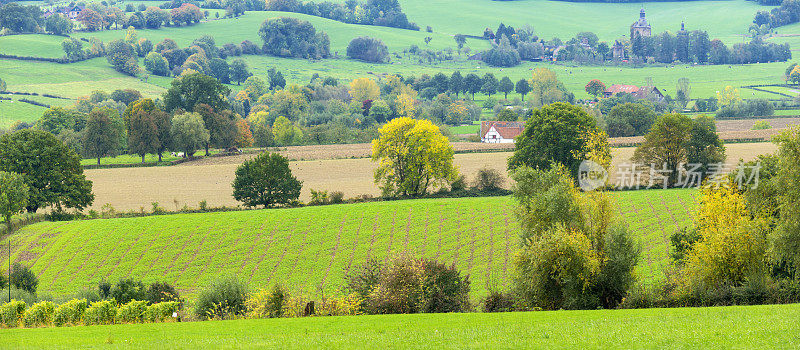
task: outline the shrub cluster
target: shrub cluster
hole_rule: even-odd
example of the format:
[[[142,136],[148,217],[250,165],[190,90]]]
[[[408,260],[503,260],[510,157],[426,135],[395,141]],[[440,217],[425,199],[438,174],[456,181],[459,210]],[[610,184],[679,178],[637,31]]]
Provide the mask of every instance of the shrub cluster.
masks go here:
[[[363,36],[362,37],[358,37],[351,40],[347,48],[347,56],[351,58],[369,62],[382,63],[386,63],[389,58],[387,47],[380,39]]]
[[[56,327],[77,325],[81,323],[89,303],[86,299],[73,299],[59,306],[54,310],[53,323]]]
[[[53,301],[42,301],[29,306],[23,301],[14,300],[0,305],[0,325],[7,328],[23,327],[36,327],[90,325],[104,325],[126,323],[165,322],[171,319],[181,309],[181,303],[174,301],[161,302],[149,305],[147,301],[141,301],[133,300],[121,306],[112,300],[101,300],[90,304],[86,299],[74,299],[57,306]]]
[[[462,276],[455,266],[448,266],[433,260],[400,257],[385,265],[375,260],[370,260],[363,265],[348,272],[345,277],[346,283],[345,291],[362,299],[361,312],[368,314],[429,313],[454,312],[466,312],[472,309],[469,299],[470,284],[469,276]]]
[[[239,317],[245,314],[247,309],[245,303],[248,293],[248,289],[244,282],[239,279],[235,276],[223,276],[216,280],[208,287],[200,291],[195,308],[195,316],[199,319],[203,320],[214,319],[229,319]]]
[[[774,114],[774,105],[769,101],[765,99],[752,99],[754,100],[749,100],[724,106],[716,113],[715,118],[718,119],[740,119],[758,116],[770,116]]]
[[[574,181],[563,166],[558,165],[548,170],[533,169],[525,167],[519,168],[512,175],[516,182],[514,197],[518,202],[517,215],[522,226],[522,250],[515,259],[515,293],[525,307],[541,307],[547,309],[579,309],[614,308],[621,302],[634,282],[633,269],[638,261],[640,249],[625,227],[613,219],[613,206],[606,195],[597,192],[584,196],[575,188]]]

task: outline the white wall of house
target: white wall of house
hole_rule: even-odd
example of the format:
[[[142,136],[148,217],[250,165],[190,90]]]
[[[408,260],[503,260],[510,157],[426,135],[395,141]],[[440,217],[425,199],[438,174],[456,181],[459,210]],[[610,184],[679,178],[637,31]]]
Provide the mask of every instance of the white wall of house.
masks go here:
[[[494,127],[493,125],[487,132],[482,139],[482,142],[487,143],[514,143],[514,139],[508,139],[504,138],[498,133]]]

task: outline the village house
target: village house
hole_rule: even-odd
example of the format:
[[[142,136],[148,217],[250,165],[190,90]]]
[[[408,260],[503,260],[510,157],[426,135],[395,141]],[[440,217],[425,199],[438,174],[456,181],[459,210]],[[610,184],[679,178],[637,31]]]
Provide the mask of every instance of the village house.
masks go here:
[[[486,143],[514,143],[514,139],[523,132],[525,126],[525,122],[488,121],[483,121],[481,124],[481,142]]]
[[[619,93],[627,93],[638,99],[647,99],[651,101],[659,103],[664,101],[664,95],[657,87],[651,86],[646,86],[640,87],[633,85],[629,85],[613,84],[604,91],[604,97],[607,98],[614,96]]]
[[[63,14],[72,20],[76,20],[79,16],[80,14],[85,8],[84,6],[74,5],[75,6],[70,6],[62,8],[59,12]]]

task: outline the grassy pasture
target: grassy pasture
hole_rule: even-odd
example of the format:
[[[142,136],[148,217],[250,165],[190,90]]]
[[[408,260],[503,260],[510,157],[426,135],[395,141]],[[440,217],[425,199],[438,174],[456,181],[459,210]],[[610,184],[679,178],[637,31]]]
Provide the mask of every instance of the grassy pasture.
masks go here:
[[[24,56],[54,58],[60,58],[64,56],[64,52],[61,46],[61,42],[65,39],[62,36],[31,34],[29,35],[18,35],[4,36],[0,37],[0,53],[9,55]]]
[[[329,36],[331,44],[331,53],[338,52],[340,56],[346,56],[346,47],[353,38],[360,36],[369,36],[382,39],[387,46],[390,52],[400,51],[414,44],[422,47],[426,46],[423,39],[430,35],[433,39],[429,47],[436,49],[456,46],[451,34],[431,33],[394,28],[375,26],[348,24],[324,18],[295,13],[268,11],[249,11],[238,18],[213,20],[186,27],[163,27],[157,30],[142,29],[137,31],[140,38],[148,38],[155,44],[166,38],[171,38],[180,46],[186,46],[196,39],[204,35],[212,35],[215,39],[218,46],[228,43],[238,44],[245,40],[249,40],[260,46],[262,42],[258,34],[261,25],[267,18],[284,17],[293,17],[310,22],[316,29],[326,32]],[[110,30],[91,33],[77,33],[72,36],[89,38],[96,37],[106,42],[125,37],[125,30]],[[488,42],[481,40],[469,39],[467,45],[476,49],[483,49],[489,46]]]
[[[692,83],[692,98],[710,98],[727,85],[736,86],[771,83],[782,83],[786,63],[777,63],[731,66],[685,66],[630,68],[597,66],[579,67],[527,62],[517,67],[503,69],[486,67],[475,61],[450,62],[438,65],[396,64],[372,64],[346,59],[314,61],[289,59],[266,56],[243,56],[254,74],[266,80],[268,68],[276,67],[282,71],[289,83],[306,84],[315,72],[323,76],[332,76],[346,82],[355,77],[373,74],[431,75],[441,72],[449,74],[458,69],[464,74],[474,73],[482,75],[490,72],[500,77],[508,76],[514,80],[530,78],[532,69],[542,67],[554,70],[566,87],[580,98],[590,97],[583,90],[585,83],[594,78],[600,79],[607,84],[643,84],[645,77],[652,77],[655,84],[671,95],[675,93],[675,86],[679,78],[688,77]],[[145,96],[158,97],[169,85],[171,78],[149,76],[148,80],[127,76],[113,70],[103,57],[77,63],[61,64],[0,59],[0,76],[7,82],[9,91],[48,93],[71,98],[89,95],[94,90],[112,91],[116,89],[131,88],[141,91]],[[15,120],[26,120],[31,118],[20,112],[0,108],[5,123],[9,124]],[[742,98],[777,98],[775,94],[751,90],[741,90]],[[518,98],[519,94],[511,93],[508,98]],[[239,87],[231,85],[234,90]],[[494,95],[497,99],[502,95]]]
[[[746,347],[752,349],[790,348],[800,346],[800,326],[795,322],[800,304],[735,307],[664,309],[529,312],[525,313],[486,313],[395,315],[249,320],[177,323],[0,330],[5,346],[19,349],[82,348],[270,348],[381,349],[394,348],[439,349],[489,348],[661,349],[666,348],[725,349]]]
[[[0,60],[0,76],[7,83],[9,91],[48,93],[62,97],[75,98],[88,95],[95,90],[102,90],[110,92],[116,89],[131,88],[141,91],[144,96],[159,96],[165,89],[159,85],[168,86],[170,79],[152,76],[148,78],[148,83],[143,82],[140,78],[131,77],[115,71],[107,62],[105,58],[96,58],[76,63],[66,64],[12,60]]]
[[[210,20],[191,27],[167,27],[157,30],[138,30],[139,36],[157,42],[167,37],[175,39],[182,46],[205,34],[213,35],[219,45],[250,40],[260,45],[257,31],[266,17],[289,16],[307,20],[330,35],[332,51],[337,52],[340,59],[313,61],[260,56],[244,56],[255,75],[265,78],[267,69],[274,66],[282,71],[290,83],[306,83],[314,73],[346,80],[371,74],[431,75],[441,72],[448,74],[455,70],[482,75],[489,72],[514,79],[529,78],[533,68],[544,67],[553,69],[568,88],[580,98],[589,97],[582,89],[589,80],[596,78],[610,84],[643,84],[646,77],[651,77],[656,85],[673,96],[678,78],[687,77],[692,81],[692,97],[710,98],[727,85],[736,86],[783,82],[784,63],[775,63],[739,66],[680,66],[635,68],[604,66],[572,67],[547,63],[525,63],[516,67],[504,69],[487,67],[480,62],[466,60],[464,54],[453,62],[431,65],[417,63],[413,57],[393,58],[392,64],[379,65],[345,59],[345,48],[352,38],[363,35],[381,38],[392,52],[401,51],[413,44],[427,48],[423,41],[426,36],[433,37],[429,47],[436,50],[456,46],[451,36],[456,33],[478,34],[487,26],[494,29],[500,21],[519,27],[530,22],[541,37],[548,38],[554,35],[567,39],[582,30],[593,30],[605,41],[627,33],[629,24],[637,17],[640,4],[604,4],[535,0],[501,2],[482,0],[453,1],[447,0],[433,4],[417,0],[404,0],[402,4],[410,18],[422,26],[433,25],[434,33],[373,26],[353,25],[295,13],[252,11],[237,19]],[[53,63],[0,60],[0,75],[8,84],[10,90],[57,94],[72,98],[89,94],[92,90],[136,89],[151,97],[159,95],[169,84],[170,78],[151,76],[146,80],[126,76],[113,70],[103,57],[82,62],[62,65]],[[708,30],[712,37],[720,37],[731,43],[740,41],[737,35],[744,32],[757,9],[769,9],[744,0],[726,1],[696,1],[683,3],[679,6],[669,3],[648,3],[648,18],[656,31],[666,29],[677,30],[680,20],[685,20],[688,29],[699,28]],[[61,57],[60,37],[41,35],[20,35],[0,38],[0,53],[53,57]],[[16,120],[29,120],[41,112],[29,108],[25,109],[2,105],[0,109],[0,124],[7,125]],[[124,29],[90,33],[74,33],[75,38],[97,37],[106,42],[124,37]],[[777,98],[774,93],[746,90],[741,92],[743,98]],[[486,41],[469,39],[467,44],[474,52],[489,47]],[[793,36],[770,38],[775,42],[800,40]],[[780,34],[794,33],[795,25],[780,28]],[[724,11],[726,16],[707,16],[714,11]],[[459,8],[457,18],[453,19],[452,8]]]
[[[594,31],[601,40],[611,41],[621,36],[628,36],[631,23],[638,19],[642,3],[591,3],[539,0],[510,1],[468,0],[445,0],[433,2],[422,0],[400,0],[401,5],[410,18],[423,28],[430,24],[436,32],[459,33],[481,35],[484,28],[489,27],[494,31],[501,22],[518,28],[529,23],[540,37],[549,39],[556,36],[566,41],[580,31]],[[753,2],[741,0],[726,1],[695,1],[677,4],[672,2],[651,2],[646,4],[647,18],[655,34],[665,31],[678,32],[681,21],[685,21],[687,30],[701,29],[708,31],[711,38],[718,38],[729,44],[742,41],[740,34],[745,34],[757,11],[771,9],[766,6],[760,6]],[[443,20],[453,16],[453,9],[458,10],[458,20]],[[782,33],[796,32],[789,29],[779,28]]]
[[[12,237],[13,259],[30,265],[40,279],[39,291],[62,295],[93,287],[101,278],[113,281],[127,277],[141,278],[146,281],[164,280],[191,294],[221,274],[236,273],[255,287],[278,283],[311,295],[335,293],[343,283],[343,272],[371,257],[384,260],[399,254],[431,257],[455,265],[472,279],[473,298],[486,294],[488,287],[507,288],[519,231],[513,212],[513,201],[508,197],[478,198],[409,200],[299,208],[198,214],[183,214],[126,219],[115,219],[35,224],[24,228]],[[668,259],[668,238],[671,233],[690,224],[690,213],[695,204],[695,190],[649,190],[611,193],[620,206],[621,216],[644,246],[644,253],[637,274],[646,282],[661,278]]]

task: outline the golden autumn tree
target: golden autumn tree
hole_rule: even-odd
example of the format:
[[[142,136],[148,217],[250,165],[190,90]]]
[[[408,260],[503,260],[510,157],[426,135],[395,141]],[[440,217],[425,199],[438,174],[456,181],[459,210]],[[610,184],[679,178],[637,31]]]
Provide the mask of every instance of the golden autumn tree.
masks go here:
[[[404,117],[413,118],[415,114],[416,107],[415,106],[413,97],[408,94],[404,93],[399,95],[396,101],[397,114]]]
[[[718,106],[722,107],[734,105],[742,102],[742,99],[739,94],[739,90],[731,86],[726,86],[722,92],[717,93]]]
[[[374,173],[375,181],[381,188],[385,196],[424,196],[430,188],[445,185],[455,180],[458,172],[453,163],[454,152],[447,138],[440,132],[439,128],[427,120],[419,120],[403,117],[393,119],[379,130],[380,137],[372,142],[372,160],[378,162],[378,167]]]
[[[380,89],[376,82],[368,78],[358,78],[351,81],[349,93],[354,100],[360,102],[367,100],[373,100],[377,99],[380,95]]]
[[[750,278],[763,276],[766,267],[767,237],[769,226],[765,219],[752,215],[747,208],[743,195],[729,181],[718,185],[709,184],[701,189],[700,204],[694,221],[699,238],[691,247],[686,259],[685,270],[686,281],[694,288],[712,288],[743,283]]]

